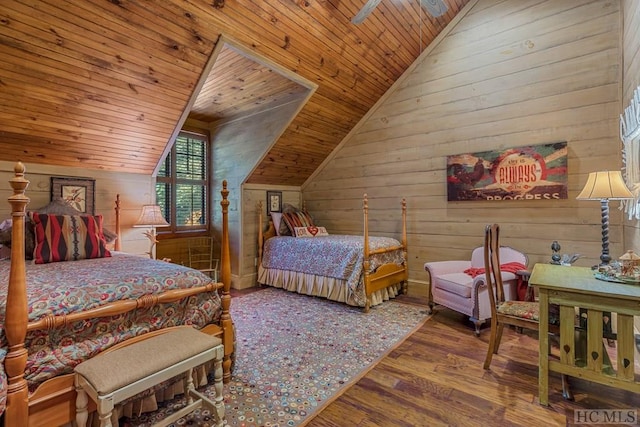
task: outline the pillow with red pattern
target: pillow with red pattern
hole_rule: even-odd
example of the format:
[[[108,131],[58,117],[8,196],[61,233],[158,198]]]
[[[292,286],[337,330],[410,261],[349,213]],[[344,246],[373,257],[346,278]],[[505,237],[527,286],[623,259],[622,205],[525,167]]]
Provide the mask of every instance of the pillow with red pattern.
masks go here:
[[[34,212],[47,214],[66,215],[86,215],[76,209],[61,199],[58,198],[53,200],[45,206],[32,211],[27,212],[24,231],[25,241],[25,260],[32,260],[35,247],[35,243],[34,226],[32,217]],[[0,244],[11,248],[12,231],[11,225],[6,229],[0,229]],[[102,232],[106,243],[111,243],[116,240],[117,234],[103,227]]]
[[[295,227],[295,237],[308,237],[325,236],[329,235],[325,227],[309,226],[305,227]]]
[[[279,226],[277,230],[277,235],[282,236],[294,236],[293,230],[288,228],[290,227],[287,224],[283,219],[283,215],[286,213],[288,214],[296,212],[300,209],[288,203],[284,203],[283,206],[282,213],[278,216],[280,217]],[[275,227],[275,222],[274,225]]]
[[[291,233],[291,235],[295,236],[295,227],[307,227],[315,225],[311,217],[306,211],[302,211],[298,210],[298,211],[287,213],[283,213],[282,218],[283,222],[287,225]]]
[[[65,215],[43,214],[35,212],[31,215],[34,221],[35,241],[36,245],[34,253],[34,259],[36,264],[96,258],[110,257],[111,253],[107,249],[102,230],[102,215]]]

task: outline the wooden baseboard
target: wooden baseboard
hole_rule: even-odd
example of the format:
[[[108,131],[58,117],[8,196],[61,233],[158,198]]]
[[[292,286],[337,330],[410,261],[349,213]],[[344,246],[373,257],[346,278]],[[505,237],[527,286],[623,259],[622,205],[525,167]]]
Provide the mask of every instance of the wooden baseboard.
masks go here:
[[[429,283],[424,281],[414,280],[409,280],[407,295],[415,297],[427,297],[429,293]]]

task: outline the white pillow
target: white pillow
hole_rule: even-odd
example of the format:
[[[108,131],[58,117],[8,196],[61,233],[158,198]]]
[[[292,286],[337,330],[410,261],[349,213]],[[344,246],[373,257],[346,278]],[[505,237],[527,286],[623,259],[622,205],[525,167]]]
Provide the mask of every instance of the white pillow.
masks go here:
[[[270,215],[271,213],[272,222],[273,222],[276,233],[276,235],[280,236],[280,226],[282,219],[282,213],[280,212],[271,212]]]
[[[311,226],[306,227],[295,227],[295,237],[308,237],[325,236],[329,235],[325,227]]]

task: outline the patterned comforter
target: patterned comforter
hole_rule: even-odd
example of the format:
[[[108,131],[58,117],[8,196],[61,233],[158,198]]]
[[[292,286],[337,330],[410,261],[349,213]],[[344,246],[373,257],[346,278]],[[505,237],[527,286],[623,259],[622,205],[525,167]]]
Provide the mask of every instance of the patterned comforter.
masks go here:
[[[356,293],[362,280],[364,253],[364,237],[353,235],[331,235],[309,238],[279,236],[271,238],[265,242],[262,264],[263,268],[293,271],[345,280],[351,290]],[[375,271],[379,265],[394,262],[401,265],[404,261],[402,250],[397,250],[387,253],[373,255],[371,259],[370,272]],[[394,238],[384,237],[369,237],[369,247],[372,251],[377,249],[402,245]]]
[[[113,257],[35,265],[28,263],[26,269],[29,320],[34,321],[50,314],[59,315],[82,311],[116,301],[161,293],[167,290],[201,286],[210,282],[209,277],[196,270],[170,263],[112,251]],[[52,331],[39,331],[27,334],[26,345],[29,352],[26,370],[26,376],[31,392],[42,382],[55,376],[72,372],[76,365],[110,346],[142,333],[176,325],[191,324],[199,328],[219,319],[221,303],[217,293],[204,293],[170,304],[164,304],[112,317],[78,322]],[[0,277],[4,278],[0,284],[0,301],[6,302],[10,262],[0,260]],[[0,308],[0,358],[3,362],[7,352],[7,344],[4,330],[5,308],[4,302]],[[4,409],[6,394],[6,376],[3,368],[0,374],[0,414]]]

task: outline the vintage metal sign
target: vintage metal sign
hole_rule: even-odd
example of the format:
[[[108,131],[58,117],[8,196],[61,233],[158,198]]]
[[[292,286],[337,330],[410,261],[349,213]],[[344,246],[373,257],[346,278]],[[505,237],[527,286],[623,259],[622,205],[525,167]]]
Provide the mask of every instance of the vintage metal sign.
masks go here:
[[[504,150],[453,155],[447,157],[447,185],[448,201],[485,200],[534,200],[567,199],[567,141],[548,144],[511,148]]]

